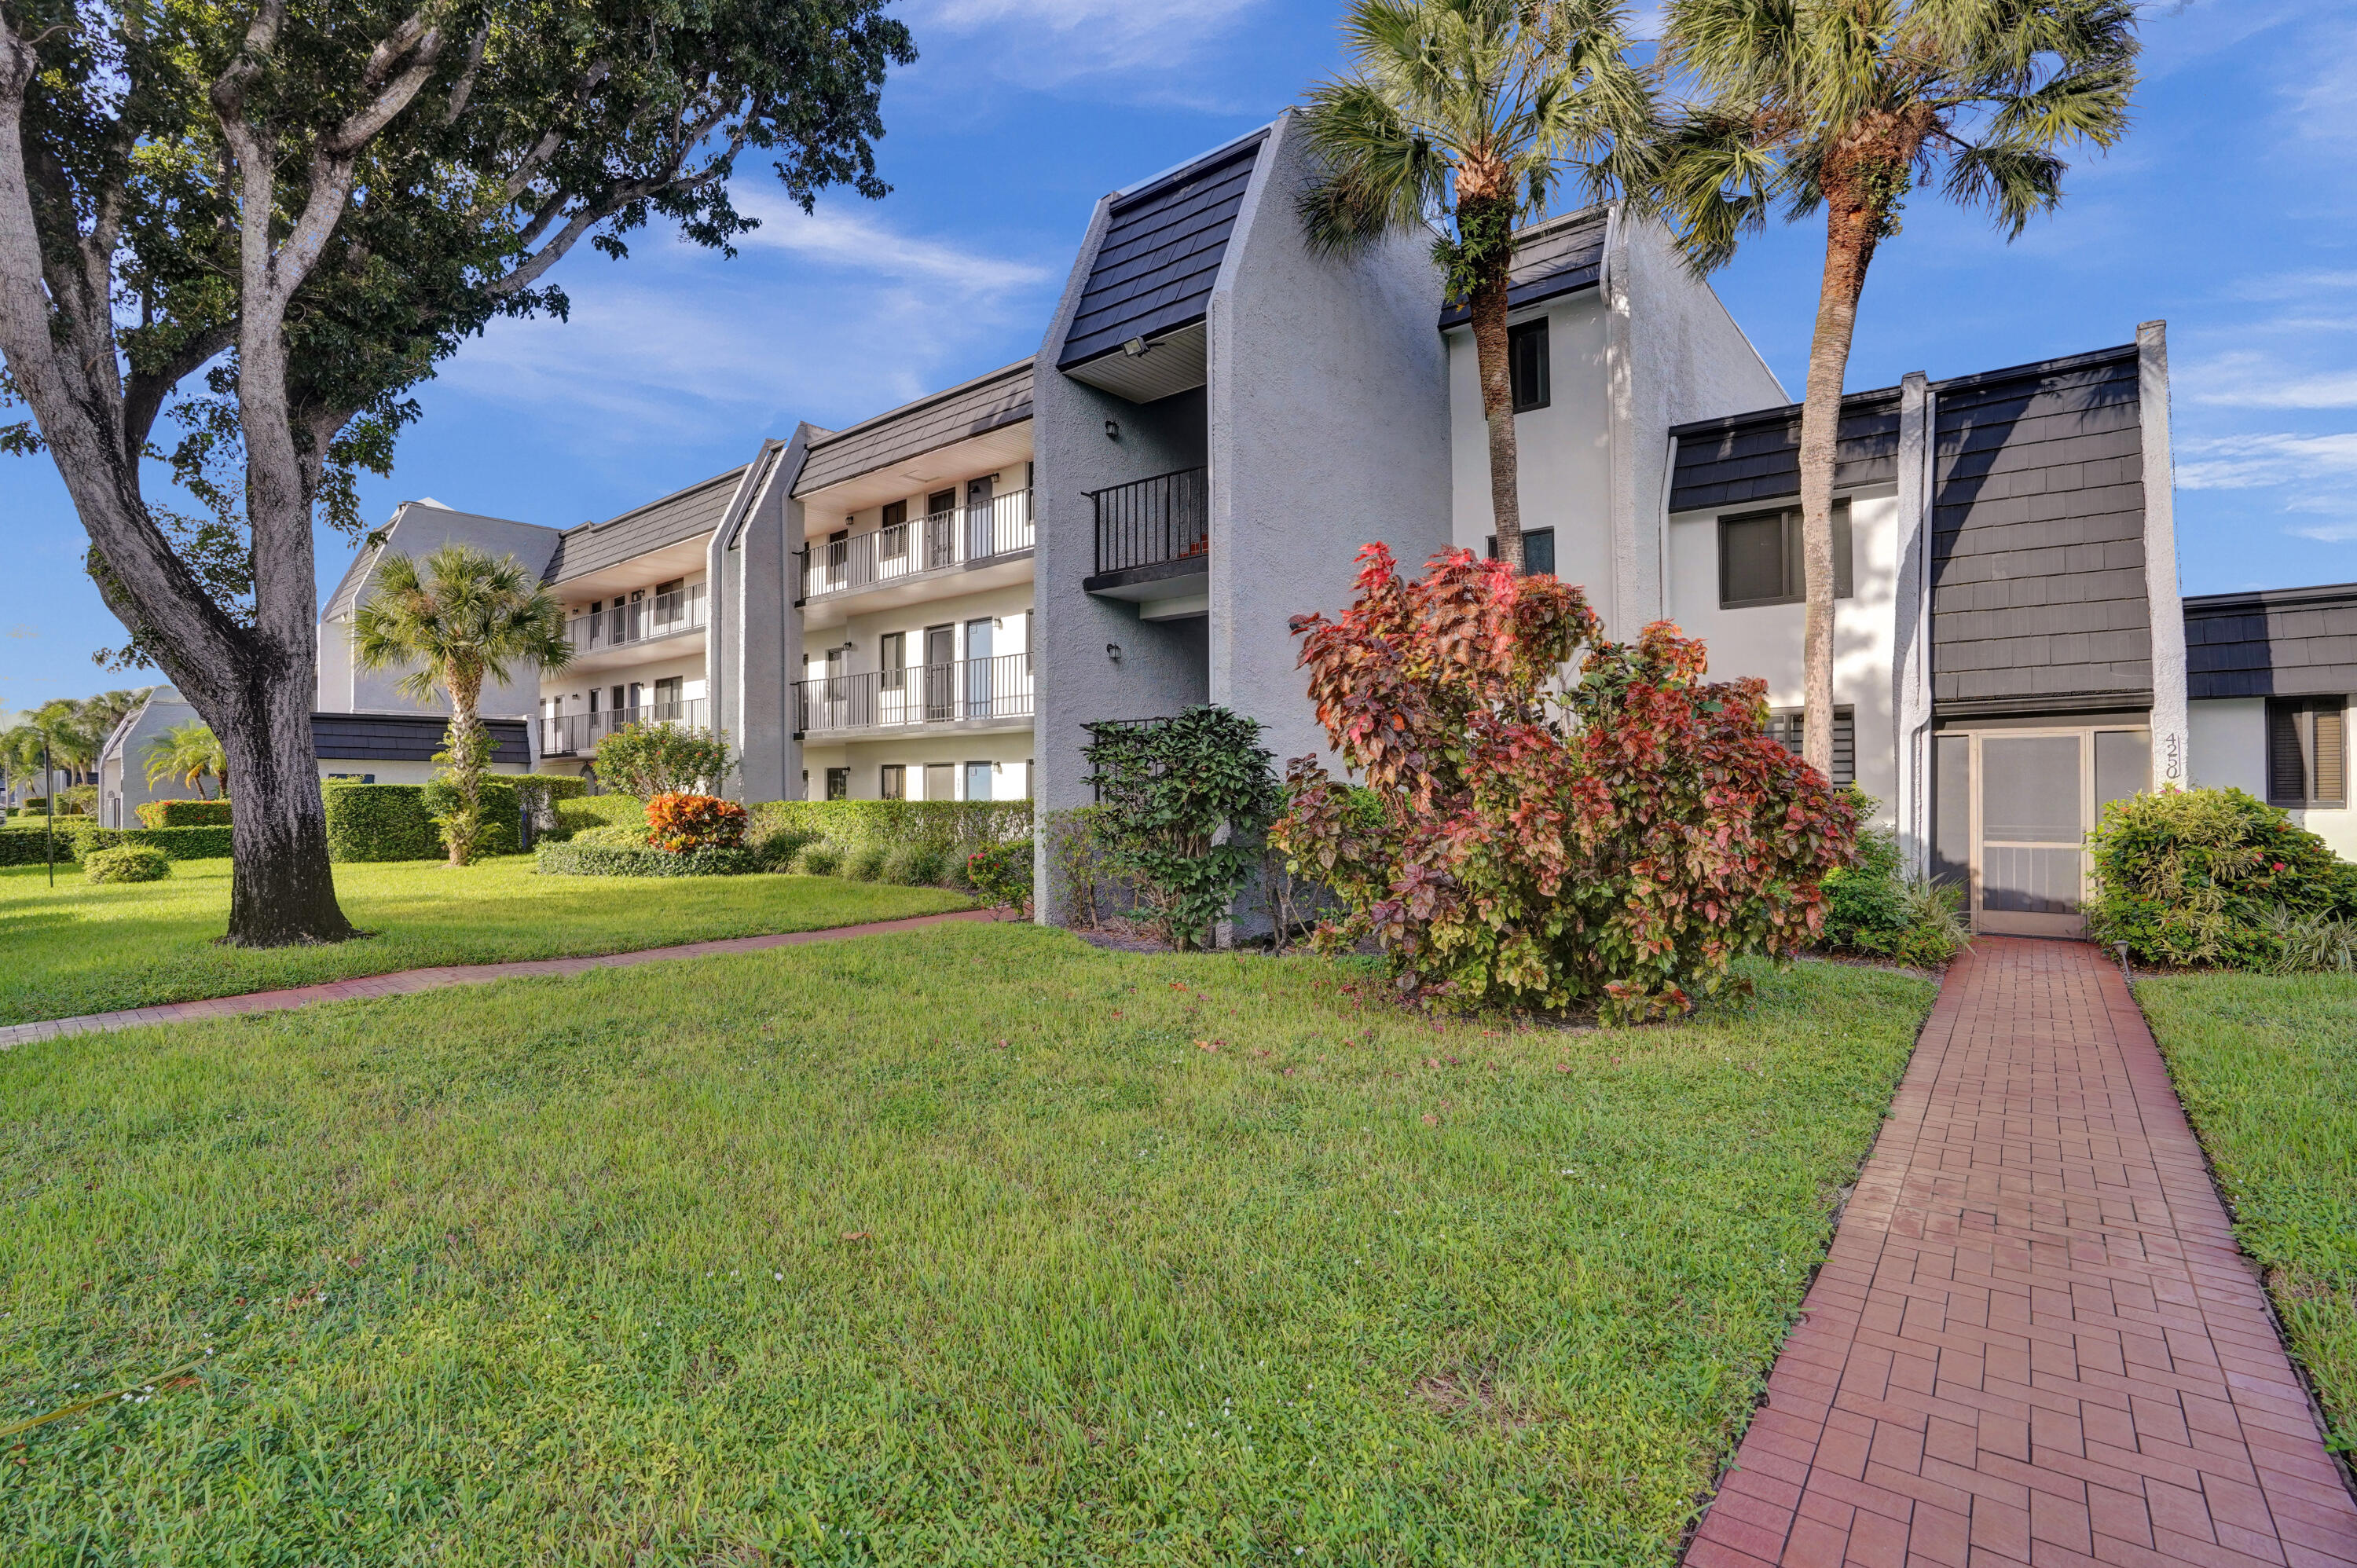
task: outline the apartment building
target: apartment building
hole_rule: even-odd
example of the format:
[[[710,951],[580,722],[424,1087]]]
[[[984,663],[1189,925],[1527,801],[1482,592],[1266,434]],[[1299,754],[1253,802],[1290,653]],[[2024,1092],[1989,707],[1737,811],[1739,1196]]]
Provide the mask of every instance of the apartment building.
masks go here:
[[[802,650],[791,708],[801,796],[816,799],[1013,800],[1031,794],[1034,701],[1032,363],[1025,360],[836,432],[804,426],[787,505],[786,535],[799,542],[794,561]]]

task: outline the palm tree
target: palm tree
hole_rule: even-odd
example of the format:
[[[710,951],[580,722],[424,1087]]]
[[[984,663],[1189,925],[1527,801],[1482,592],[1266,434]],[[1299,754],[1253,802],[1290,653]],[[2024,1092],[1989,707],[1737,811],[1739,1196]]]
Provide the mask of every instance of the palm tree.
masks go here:
[[[490,757],[489,735],[475,714],[485,678],[505,684],[514,665],[534,665],[551,672],[564,671],[572,660],[561,607],[512,555],[496,559],[471,546],[448,542],[417,562],[403,554],[386,555],[376,564],[374,590],[355,614],[351,636],[356,660],[365,669],[413,666],[397,688],[421,703],[432,702],[437,687],[447,695],[452,712],[445,752],[437,756],[458,803],[437,817],[454,866],[469,864],[483,828],[480,782]]]
[[[2127,130],[2137,48],[2132,0],[1670,0],[1662,58],[1665,71],[1695,91],[1664,132],[1654,195],[1676,228],[1686,263],[1699,275],[1722,265],[1777,205],[1790,221],[1825,209],[1825,250],[1803,414],[1800,456],[1806,598],[1803,758],[1829,776],[1832,770],[1834,588],[1832,487],[1840,401],[1860,295],[1878,244],[1899,232],[1900,207],[1911,189],[1937,179],[1949,200],[1987,209],[2010,239],[2059,201],[2065,165],[2058,148],[2114,145]]]
[[[1351,253],[1394,233],[1431,230],[1448,296],[1469,306],[1489,441],[1491,498],[1499,554],[1518,572],[1523,564],[1507,329],[1509,274],[1518,221],[1544,211],[1566,171],[1575,174],[1587,199],[1641,187],[1654,112],[1648,78],[1624,58],[1629,42],[1620,0],[1355,0],[1341,27],[1355,70],[1318,86],[1304,108],[1305,125],[1323,166],[1299,199],[1299,214],[1313,250]]]
[[[178,779],[204,798],[204,779],[210,776],[219,780],[222,798],[228,796],[226,755],[217,736],[201,720],[192,719],[168,728],[149,741],[146,749],[145,779],[151,787],[163,779]]]

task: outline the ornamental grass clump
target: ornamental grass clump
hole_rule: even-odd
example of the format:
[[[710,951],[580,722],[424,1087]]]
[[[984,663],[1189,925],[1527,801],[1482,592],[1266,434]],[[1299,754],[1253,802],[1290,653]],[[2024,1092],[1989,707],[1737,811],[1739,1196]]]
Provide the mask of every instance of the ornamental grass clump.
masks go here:
[[[1591,1006],[1616,1023],[1681,1015],[1731,984],[1730,962],[1748,951],[1787,958],[1818,938],[1825,877],[1853,858],[1855,814],[1824,779],[1765,734],[1765,687],[1759,680],[1706,683],[1704,645],[1657,621],[1631,643],[1609,643],[1579,589],[1454,550],[1435,557],[1421,581],[1404,581],[1380,543],[1363,548],[1356,601],[1337,618],[1296,617],[1311,696],[1332,746],[1374,793],[1372,811],[1309,756],[1290,764],[1291,804],[1271,834],[1294,867],[1333,887],[1350,912],[1320,929],[1326,944],[1372,938],[1387,957],[1401,997],[1430,1007],[1563,1011]]]

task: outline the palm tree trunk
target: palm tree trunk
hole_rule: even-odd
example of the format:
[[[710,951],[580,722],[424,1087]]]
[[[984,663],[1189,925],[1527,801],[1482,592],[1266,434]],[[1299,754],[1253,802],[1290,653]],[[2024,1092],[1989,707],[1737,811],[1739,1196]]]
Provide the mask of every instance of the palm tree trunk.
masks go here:
[[[446,671],[445,682],[453,703],[453,714],[447,741],[452,780],[462,800],[460,822],[447,834],[450,865],[461,866],[470,864],[483,831],[480,789],[484,760],[483,733],[477,716],[482,672],[467,669],[454,661]]]
[[[1469,300],[1486,428],[1497,555],[1519,575],[1525,561],[1519,511],[1518,453],[1512,405],[1508,327],[1510,275],[1512,251],[1511,242],[1487,246],[1477,263],[1477,281]],[[1477,204],[1470,200],[1459,203],[1459,231],[1470,235],[1485,230],[1480,214],[1467,211]],[[1511,235],[1511,214],[1507,215],[1501,230]]]
[[[1834,655],[1836,587],[1833,542],[1833,493],[1841,399],[1859,300],[1879,220],[1873,209],[1837,199],[1828,191],[1825,259],[1806,381],[1799,454],[1805,598],[1803,759],[1831,780],[1835,756]]]

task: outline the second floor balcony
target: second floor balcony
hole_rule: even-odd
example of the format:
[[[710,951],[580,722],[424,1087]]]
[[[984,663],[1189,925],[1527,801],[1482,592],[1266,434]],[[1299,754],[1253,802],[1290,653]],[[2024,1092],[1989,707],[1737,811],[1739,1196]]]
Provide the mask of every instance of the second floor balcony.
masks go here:
[[[1029,725],[1035,707],[1029,655],[1017,654],[912,666],[898,670],[814,678],[796,683],[797,727],[806,736],[906,730],[927,726],[1019,727]]]
[[[1026,489],[964,504],[844,539],[813,542],[801,553],[802,596],[809,601],[904,582],[1020,554],[1035,547],[1035,532],[1030,491]]]
[[[600,739],[631,724],[673,724],[692,728],[706,728],[710,724],[709,703],[705,699],[659,700],[600,712],[544,716],[539,721],[542,756],[545,757],[593,757]]]
[[[1159,475],[1090,493],[1094,514],[1094,572],[1082,585],[1089,593],[1138,602],[1141,619],[1178,618],[1207,612],[1210,556],[1208,468],[1197,467]]]
[[[704,631],[708,624],[706,585],[698,583],[631,598],[619,604],[600,605],[568,618],[567,633],[576,661]]]

